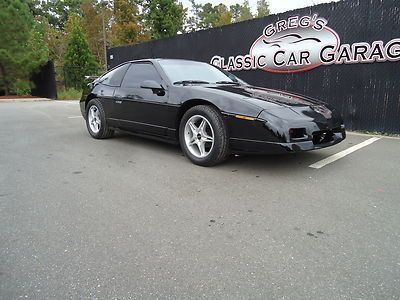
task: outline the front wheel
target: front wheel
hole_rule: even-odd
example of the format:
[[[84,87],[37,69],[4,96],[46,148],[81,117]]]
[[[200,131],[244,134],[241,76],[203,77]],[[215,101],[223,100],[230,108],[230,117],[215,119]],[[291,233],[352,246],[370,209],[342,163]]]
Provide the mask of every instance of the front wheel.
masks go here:
[[[109,138],[114,134],[113,130],[109,128],[106,120],[106,116],[101,102],[97,99],[93,99],[89,101],[86,110],[86,123],[89,134],[94,138],[99,139]]]
[[[185,155],[195,164],[203,166],[212,166],[225,160],[229,153],[228,142],[228,136],[225,124],[219,111],[213,107],[205,105],[199,105],[189,109],[182,118],[179,130],[179,136],[181,147]]]

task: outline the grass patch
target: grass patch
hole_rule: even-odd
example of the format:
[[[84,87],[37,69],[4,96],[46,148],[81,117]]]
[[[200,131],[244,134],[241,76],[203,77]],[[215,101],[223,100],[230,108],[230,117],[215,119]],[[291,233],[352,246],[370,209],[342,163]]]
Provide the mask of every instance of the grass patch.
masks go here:
[[[70,88],[66,89],[62,89],[58,91],[58,99],[61,100],[76,100],[80,99],[82,95],[82,91],[81,90],[77,90],[73,88]]]
[[[400,134],[391,133],[376,131],[356,130],[358,131],[352,131],[354,132],[363,133],[361,134],[376,135],[380,136],[395,137],[400,137]]]

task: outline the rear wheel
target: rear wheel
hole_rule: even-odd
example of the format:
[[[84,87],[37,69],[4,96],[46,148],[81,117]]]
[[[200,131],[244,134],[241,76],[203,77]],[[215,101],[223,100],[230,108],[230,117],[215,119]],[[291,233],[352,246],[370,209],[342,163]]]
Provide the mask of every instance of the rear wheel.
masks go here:
[[[211,106],[203,105],[199,105],[189,109],[182,118],[179,130],[179,135],[181,147],[185,155],[195,164],[203,166],[212,166],[225,160],[229,153],[228,144],[228,136],[225,124],[219,111]]]
[[[89,134],[94,138],[99,139],[103,139],[111,137],[114,133],[114,130],[110,129],[108,126],[104,109],[101,103],[98,99],[93,99],[89,101],[89,102],[86,108],[86,123]]]

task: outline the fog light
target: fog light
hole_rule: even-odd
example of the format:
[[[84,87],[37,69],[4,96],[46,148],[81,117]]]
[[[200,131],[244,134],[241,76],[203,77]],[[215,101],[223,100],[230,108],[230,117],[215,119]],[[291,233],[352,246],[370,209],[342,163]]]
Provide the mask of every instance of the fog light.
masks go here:
[[[289,130],[289,135],[292,140],[296,140],[309,138],[308,137],[306,133],[306,129],[304,128],[292,128],[290,129]]]

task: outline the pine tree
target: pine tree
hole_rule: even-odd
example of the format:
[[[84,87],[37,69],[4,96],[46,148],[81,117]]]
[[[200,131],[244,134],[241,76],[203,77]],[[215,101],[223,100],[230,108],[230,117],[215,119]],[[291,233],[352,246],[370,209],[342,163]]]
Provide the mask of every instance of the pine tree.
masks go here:
[[[70,23],[66,26],[71,26],[71,31],[68,40],[65,59],[65,74],[66,86],[81,89],[84,84],[84,76],[96,74],[99,70],[99,66],[90,50],[89,45],[82,28],[80,17],[76,15],[71,15],[67,23]]]
[[[147,24],[150,28],[152,37],[156,39],[172,36],[183,30],[183,23],[184,19],[185,11],[181,3],[179,3],[175,0],[147,0],[145,3],[145,20]]]
[[[219,17],[217,6],[213,6],[211,3],[207,3],[203,5],[202,5],[200,10],[199,13],[199,17],[200,21],[199,24],[199,28],[204,29],[213,28],[218,21]]]
[[[265,0],[258,0],[257,3],[257,17],[261,17],[268,16],[270,14],[269,5],[267,1]]]
[[[205,29],[217,27],[229,24],[232,22],[232,12],[228,9],[226,5],[222,3],[214,6],[210,3],[207,3],[203,5],[199,4],[196,4],[194,0],[191,0],[192,8],[192,14],[187,20],[187,27],[189,32],[194,31],[200,29]]]
[[[250,7],[249,2],[248,0],[244,0],[243,4],[241,5],[240,16],[238,20],[239,22],[242,21],[248,20],[253,18]]]
[[[199,27],[200,19],[199,14],[202,8],[202,5],[195,2],[195,0],[189,0],[191,4],[191,7],[190,14],[185,14],[185,32],[193,32],[199,29]]]
[[[0,0],[0,30],[1,34],[0,53],[0,88],[6,94],[13,93],[29,93],[32,86],[30,79],[33,72],[48,61],[48,56],[49,52],[46,44],[44,41],[44,26],[38,21],[33,18],[26,1],[18,0]]]
[[[232,14],[225,5],[221,3],[217,6],[218,16],[218,21],[216,22],[214,27],[217,27],[230,24],[232,23]]]
[[[241,11],[241,6],[240,4],[230,5],[230,11],[232,14],[232,22],[235,23],[240,21]]]
[[[245,0],[242,5],[238,4],[232,5],[230,7],[230,11],[232,15],[232,22],[234,23],[243,21],[248,20],[253,18],[248,0]]]

